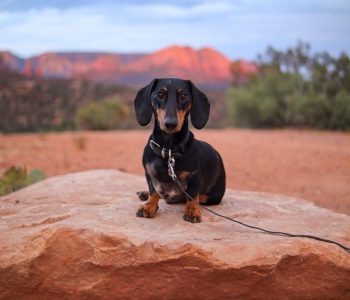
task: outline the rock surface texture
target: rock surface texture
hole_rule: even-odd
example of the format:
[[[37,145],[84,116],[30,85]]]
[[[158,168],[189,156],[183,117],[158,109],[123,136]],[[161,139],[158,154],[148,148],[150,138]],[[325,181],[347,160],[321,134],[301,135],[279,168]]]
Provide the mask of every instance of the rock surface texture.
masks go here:
[[[111,170],[98,170],[56,177],[46,180],[0,199],[0,299],[260,299],[350,299],[350,254],[336,246],[306,239],[272,236],[237,225],[202,210],[202,224],[192,224],[182,220],[184,205],[169,205],[162,201],[155,219],[137,218],[135,214],[140,203],[134,192],[147,188],[144,178]],[[269,194],[227,190],[222,204],[211,209],[244,222],[269,229],[295,233],[314,234],[350,245],[350,217],[319,208],[302,200]]]

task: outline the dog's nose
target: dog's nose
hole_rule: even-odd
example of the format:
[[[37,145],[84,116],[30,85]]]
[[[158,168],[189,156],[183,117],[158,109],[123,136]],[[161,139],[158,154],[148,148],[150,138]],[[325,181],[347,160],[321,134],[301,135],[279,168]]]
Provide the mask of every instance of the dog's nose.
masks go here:
[[[167,129],[175,129],[177,127],[178,123],[177,118],[175,117],[166,117],[164,121],[164,124]]]

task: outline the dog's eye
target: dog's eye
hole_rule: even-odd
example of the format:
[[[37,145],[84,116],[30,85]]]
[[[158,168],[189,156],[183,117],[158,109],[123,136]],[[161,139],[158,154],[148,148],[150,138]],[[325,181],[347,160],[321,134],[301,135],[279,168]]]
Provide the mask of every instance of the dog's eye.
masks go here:
[[[157,93],[157,98],[160,100],[164,100],[165,99],[165,95],[163,91],[162,93],[161,91]]]
[[[186,101],[188,99],[188,95],[186,93],[182,93],[180,96],[180,100],[182,101]]]

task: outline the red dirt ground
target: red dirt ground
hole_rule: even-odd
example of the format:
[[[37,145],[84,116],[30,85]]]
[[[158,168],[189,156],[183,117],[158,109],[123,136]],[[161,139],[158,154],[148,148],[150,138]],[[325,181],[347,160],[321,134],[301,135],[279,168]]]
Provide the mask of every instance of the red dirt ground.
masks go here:
[[[197,137],[210,143],[222,154],[228,179],[227,186],[239,190],[262,191],[299,197],[311,201],[320,206],[350,215],[350,133],[289,130],[253,130],[225,129],[194,131]],[[135,130],[131,131],[97,132],[74,132],[33,134],[0,135],[0,171],[1,175],[11,165],[24,165],[30,168],[40,168],[49,176],[84,170],[99,168],[111,168],[142,175],[141,155],[150,131]]]

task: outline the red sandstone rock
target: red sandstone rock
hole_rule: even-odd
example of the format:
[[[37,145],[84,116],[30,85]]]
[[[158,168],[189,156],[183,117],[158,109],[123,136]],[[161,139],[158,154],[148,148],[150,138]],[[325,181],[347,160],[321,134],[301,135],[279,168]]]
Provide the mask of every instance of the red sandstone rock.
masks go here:
[[[25,60],[19,58],[8,52],[0,52],[0,61],[3,61],[4,66],[29,76],[38,76],[56,78],[83,78],[100,81],[128,84],[144,85],[155,77],[178,77],[191,79],[200,85],[208,87],[228,87],[231,81],[230,60],[218,51],[210,48],[203,48],[197,51],[191,47],[172,46],[149,54],[133,54],[74,52],[57,53],[53,52],[43,54],[31,57]],[[245,78],[248,74],[257,74],[257,67],[252,63],[245,61],[239,61],[240,66],[239,73],[233,75]]]
[[[146,56],[130,65],[129,70],[130,73],[139,74],[150,74],[148,79],[152,79],[154,77],[174,77],[187,78],[192,80],[199,84],[205,85],[208,84],[215,85],[213,84],[229,85],[231,79],[230,68],[230,60],[222,54],[210,48],[204,48],[197,51],[191,47],[171,46]]]
[[[100,170],[73,174],[51,178],[0,199],[0,299],[350,299],[350,254],[336,246],[306,239],[271,236],[231,223],[202,210],[203,220],[201,224],[192,224],[182,220],[184,205],[169,205],[162,201],[155,219],[136,218],[135,213],[140,203],[134,192],[146,188],[144,178],[115,171]],[[319,208],[302,200],[269,194],[227,190],[222,204],[212,208],[221,213],[245,222],[273,230],[314,234],[350,245],[350,217]]]

